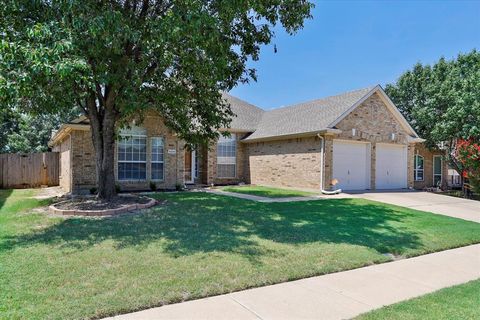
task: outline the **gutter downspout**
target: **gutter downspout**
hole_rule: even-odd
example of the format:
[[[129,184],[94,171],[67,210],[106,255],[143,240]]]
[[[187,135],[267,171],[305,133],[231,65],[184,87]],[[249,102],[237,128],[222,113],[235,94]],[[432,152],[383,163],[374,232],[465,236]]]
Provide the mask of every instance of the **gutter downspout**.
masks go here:
[[[324,137],[319,134],[316,135],[321,139],[321,155],[320,174],[320,189],[322,194],[331,195],[338,194],[342,192],[341,188],[336,190],[330,191],[324,190],[324,173],[325,153],[325,141]]]

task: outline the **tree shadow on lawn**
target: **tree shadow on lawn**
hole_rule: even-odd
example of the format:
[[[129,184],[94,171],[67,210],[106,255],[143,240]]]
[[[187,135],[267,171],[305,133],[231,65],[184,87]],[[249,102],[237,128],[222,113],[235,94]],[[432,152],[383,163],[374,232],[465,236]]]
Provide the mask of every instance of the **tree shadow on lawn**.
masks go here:
[[[167,203],[141,214],[98,219],[71,218],[33,233],[14,236],[3,240],[0,250],[6,250],[18,247],[42,244],[76,250],[84,250],[108,240],[113,240],[115,248],[119,249],[131,247],[141,250],[143,246],[156,245],[166,253],[174,257],[204,252],[222,252],[239,253],[255,262],[257,257],[268,253],[270,249],[259,241],[266,240],[278,243],[299,245],[317,242],[358,245],[372,248],[382,253],[402,254],[405,250],[419,248],[423,246],[416,233],[401,222],[410,217],[412,213],[394,210],[381,204],[366,202],[359,204],[350,199],[343,199],[282,203],[262,203],[203,193],[180,193],[166,195],[158,194],[154,197],[167,199]]]
[[[3,208],[6,202],[9,197],[13,192],[13,189],[0,189],[0,211]]]

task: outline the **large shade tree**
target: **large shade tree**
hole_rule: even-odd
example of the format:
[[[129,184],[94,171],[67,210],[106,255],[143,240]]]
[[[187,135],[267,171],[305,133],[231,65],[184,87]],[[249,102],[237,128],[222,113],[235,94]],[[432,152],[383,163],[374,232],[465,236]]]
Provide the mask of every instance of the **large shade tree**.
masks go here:
[[[464,163],[457,158],[456,145],[461,139],[469,139],[469,141],[480,141],[480,52],[474,50],[466,54],[459,54],[455,59],[449,60],[442,58],[432,65],[418,63],[410,70],[406,72],[393,84],[387,85],[385,89],[400,111],[412,125],[422,138],[426,138],[426,145],[431,148],[439,148],[445,150],[445,156],[451,165],[459,172],[464,171]]]
[[[63,109],[56,113],[30,113],[22,112],[13,106],[12,108],[4,108],[0,113],[0,128],[5,129],[0,131],[0,153],[21,153],[42,152],[49,151],[48,142],[53,131],[58,129],[61,125],[70,121],[76,118],[80,115],[78,108]]]
[[[8,152],[8,140],[10,135],[18,129],[19,115],[15,113],[12,109],[0,105],[0,153],[4,153]]]
[[[228,91],[240,82],[256,79],[256,71],[247,66],[247,61],[259,59],[261,45],[270,43],[278,23],[291,35],[303,27],[304,20],[311,16],[312,3],[304,0],[5,0],[0,7],[0,93],[2,105],[13,104],[35,112],[53,112],[78,106],[89,119],[96,156],[96,168],[99,198],[109,199],[115,195],[114,174],[114,145],[116,128],[149,109],[156,109],[164,118],[166,125],[192,145],[217,137],[218,128],[229,126],[232,115],[229,105],[221,99],[221,91]]]

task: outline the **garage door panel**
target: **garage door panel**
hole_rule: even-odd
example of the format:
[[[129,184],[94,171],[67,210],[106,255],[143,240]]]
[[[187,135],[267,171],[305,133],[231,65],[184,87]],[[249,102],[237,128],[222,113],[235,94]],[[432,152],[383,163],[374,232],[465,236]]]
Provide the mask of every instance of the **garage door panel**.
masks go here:
[[[337,179],[339,182],[336,187],[345,190],[364,190],[370,188],[370,143],[360,143],[344,141],[334,140],[333,147],[333,178]]]
[[[376,151],[376,168],[375,173],[376,189],[400,189],[407,188],[407,150],[406,146],[402,146],[390,144],[377,144]]]

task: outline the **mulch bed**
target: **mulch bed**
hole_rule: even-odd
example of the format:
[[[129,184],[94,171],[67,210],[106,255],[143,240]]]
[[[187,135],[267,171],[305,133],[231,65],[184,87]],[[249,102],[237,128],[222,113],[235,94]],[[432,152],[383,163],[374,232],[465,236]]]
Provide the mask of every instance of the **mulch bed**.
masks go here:
[[[49,208],[49,212],[53,214],[84,216],[110,216],[124,213],[141,209],[146,209],[152,207],[157,204],[157,200],[148,197],[132,195],[120,195],[109,201],[99,200],[92,196],[88,197],[75,198],[53,204]]]
[[[106,201],[100,200],[95,197],[75,198],[68,201],[62,202],[55,205],[56,208],[64,210],[99,210],[116,209],[122,207],[126,205],[135,204],[144,204],[148,203],[152,199],[148,198],[139,196],[118,196],[110,201]]]

